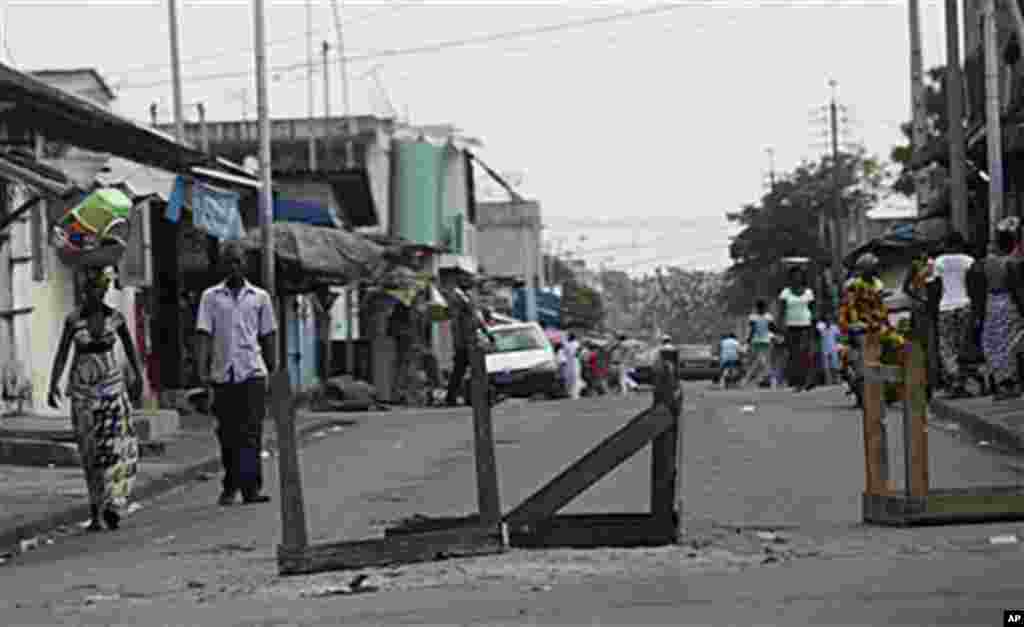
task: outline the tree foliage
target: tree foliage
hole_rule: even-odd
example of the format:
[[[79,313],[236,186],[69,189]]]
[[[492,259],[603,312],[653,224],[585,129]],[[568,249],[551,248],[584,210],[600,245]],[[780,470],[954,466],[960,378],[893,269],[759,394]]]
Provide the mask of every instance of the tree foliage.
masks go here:
[[[915,193],[914,172],[936,161],[943,164],[948,163],[948,151],[947,134],[949,126],[947,111],[945,85],[945,66],[931,68],[925,75],[924,96],[926,143],[916,156],[913,149],[913,125],[911,120],[899,126],[906,142],[891,149],[890,160],[900,166],[900,171],[892,186],[893,190],[909,197]]]
[[[730,256],[733,262],[726,274],[726,284],[723,297],[726,309],[733,314],[748,313],[759,297],[773,302],[785,283],[784,270],[780,261],[787,256],[809,257],[818,269],[830,264],[831,254],[819,239],[820,220],[825,219],[826,237],[831,241],[830,217],[836,205],[832,161],[828,158],[815,162],[805,162],[783,177],[757,202],[746,205],[736,212],[727,213],[727,219],[743,227],[730,246]],[[840,154],[838,174],[839,205],[842,218],[854,217],[873,208],[886,188],[886,172],[880,161],[862,150]]]

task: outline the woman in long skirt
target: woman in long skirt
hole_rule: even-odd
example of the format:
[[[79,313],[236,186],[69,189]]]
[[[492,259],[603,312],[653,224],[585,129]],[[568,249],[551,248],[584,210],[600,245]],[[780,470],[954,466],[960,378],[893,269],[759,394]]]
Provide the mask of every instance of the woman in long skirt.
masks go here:
[[[59,386],[70,350],[75,348],[66,389],[71,403],[71,419],[77,439],[91,505],[90,531],[101,530],[100,517],[110,529],[116,529],[120,521],[119,510],[126,505],[137,471],[139,449],[132,423],[132,398],[140,398],[142,377],[138,357],[125,319],[121,313],[102,302],[112,282],[112,272],[89,268],[83,276],[83,303],[66,317],[59,347],[53,364],[48,402],[51,407],[58,408],[61,398]],[[117,341],[122,343],[134,376],[129,385],[116,354]]]
[[[986,258],[984,264],[985,283],[988,291],[985,317],[982,335],[982,347],[996,387],[995,400],[1005,400],[1021,395],[1017,383],[1017,355],[1024,343],[1024,318],[1012,293],[1011,269],[1012,253],[1019,241],[1020,224],[1017,218],[1009,217],[997,224],[996,243],[997,251]]]

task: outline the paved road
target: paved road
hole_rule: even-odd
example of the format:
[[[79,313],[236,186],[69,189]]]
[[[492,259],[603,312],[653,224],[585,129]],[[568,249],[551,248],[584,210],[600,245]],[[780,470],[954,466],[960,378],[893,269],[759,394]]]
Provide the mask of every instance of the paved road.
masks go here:
[[[685,492],[691,545],[636,551],[518,551],[502,556],[372,571],[377,594],[309,599],[318,590],[336,591],[351,573],[283,579],[276,577],[273,551],[279,532],[274,463],[266,464],[275,504],[224,509],[213,506],[218,482],[199,483],[144,506],[117,534],[70,535],[0,565],[0,611],[7,624],[338,624],[491,624],[510,623],[663,624],[667,623],[862,624],[914,623],[994,624],[997,609],[1024,597],[1018,574],[1023,558],[1018,545],[989,546],[989,535],[1020,532],[1019,525],[901,530],[868,529],[858,525],[863,473],[859,418],[834,387],[797,396],[783,391],[722,391],[696,387],[688,391]],[[365,537],[407,515],[467,513],[475,508],[468,410],[374,415],[363,424],[327,435],[302,453],[308,517],[314,541]],[[502,405],[495,416],[503,505],[508,509],[647,404],[648,397]],[[1019,482],[1005,459],[939,429],[930,438],[934,486]],[[569,511],[643,511],[646,507],[649,458],[643,453],[571,504]],[[784,536],[771,542],[725,523],[775,522]]]

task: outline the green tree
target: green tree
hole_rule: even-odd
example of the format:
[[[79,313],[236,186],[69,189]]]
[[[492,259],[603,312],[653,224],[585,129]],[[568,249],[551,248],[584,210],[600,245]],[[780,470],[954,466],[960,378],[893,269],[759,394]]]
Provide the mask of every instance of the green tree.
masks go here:
[[[727,311],[736,314],[748,313],[756,300],[762,298],[772,302],[784,285],[786,277],[780,260],[788,256],[798,256],[811,258],[815,272],[831,264],[831,253],[822,246],[819,237],[819,221],[826,218],[826,234],[830,226],[829,219],[833,210],[835,187],[830,158],[815,162],[805,162],[783,177],[757,202],[746,205],[736,212],[727,213],[727,219],[744,227],[730,245],[730,256],[734,262],[726,272],[723,299]],[[838,179],[843,217],[856,216],[873,208],[886,189],[886,172],[879,160],[860,149],[856,152],[840,154]]]
[[[634,289],[634,326],[630,335],[640,338],[645,337],[657,341],[656,333],[668,333],[676,343],[713,344],[721,333],[732,328],[729,319],[723,315],[722,297],[725,284],[721,273],[688,270],[677,267],[665,267],[653,275],[637,279]]]
[[[945,66],[939,66],[928,70],[925,75],[924,96],[926,144],[915,156],[912,143],[913,133],[912,121],[904,122],[900,127],[906,142],[891,149],[890,160],[901,167],[895,181],[892,185],[893,190],[907,196],[913,195],[915,191],[914,172],[935,162],[943,164],[948,163],[948,144],[946,136],[949,128],[946,106],[945,79]]]

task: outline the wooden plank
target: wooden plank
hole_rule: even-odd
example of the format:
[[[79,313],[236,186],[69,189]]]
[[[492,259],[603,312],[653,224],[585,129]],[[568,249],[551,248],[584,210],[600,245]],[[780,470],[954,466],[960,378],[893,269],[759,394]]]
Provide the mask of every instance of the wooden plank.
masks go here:
[[[350,542],[329,543],[311,546],[299,550],[278,546],[278,567],[281,575],[293,575],[396,565],[478,555],[498,554],[506,550],[505,535],[500,525],[485,525],[418,534],[412,534]]]
[[[460,527],[481,526],[479,514],[473,514],[465,516],[426,517],[403,521],[397,525],[385,529],[385,537],[442,531]]]
[[[909,424],[909,455],[905,461],[908,472],[907,482],[909,493],[912,497],[924,497],[928,495],[929,479],[928,439],[927,422],[928,405],[927,392],[927,357],[924,346],[919,341],[915,341],[912,346],[908,367],[905,412],[904,420]]]
[[[656,437],[652,442],[651,461],[651,513],[654,517],[664,521],[672,520],[675,512],[677,485],[677,421],[673,415],[672,426]],[[663,407],[656,407],[651,411],[670,411]]]
[[[295,424],[295,407],[287,369],[281,366],[273,375],[271,381],[271,400],[270,407],[276,426],[279,453],[278,457],[282,531],[282,546],[288,551],[302,551],[308,546],[308,529],[306,521]]]
[[[580,514],[560,516],[515,528],[509,530],[511,544],[518,548],[550,548],[647,547],[668,545],[676,542],[676,522],[672,516],[667,519],[648,514]]]
[[[471,389],[473,407],[474,445],[479,513],[483,522],[497,524],[501,519],[501,511],[493,430],[489,392],[489,381],[487,376],[484,352],[475,346],[471,351],[470,357],[472,370]]]
[[[1024,516],[1024,494],[982,494],[936,495],[928,495],[927,500],[927,513],[932,514],[999,514],[1018,513]]]
[[[882,450],[881,417],[882,387],[880,383],[864,381],[863,423],[865,454],[866,494],[879,495],[885,493],[886,487],[881,472],[880,463]],[[879,336],[875,333],[865,335],[863,355],[865,370],[879,366],[880,350]]]
[[[580,459],[562,472],[505,517],[506,522],[513,526],[550,518],[563,507],[673,425],[674,419],[669,411],[655,411],[648,409],[638,415],[618,431],[607,438],[589,451]]]

